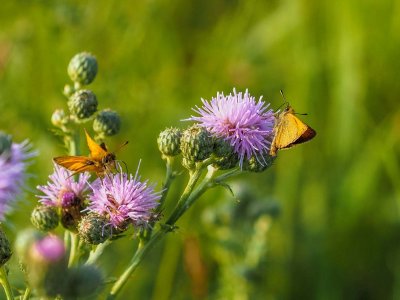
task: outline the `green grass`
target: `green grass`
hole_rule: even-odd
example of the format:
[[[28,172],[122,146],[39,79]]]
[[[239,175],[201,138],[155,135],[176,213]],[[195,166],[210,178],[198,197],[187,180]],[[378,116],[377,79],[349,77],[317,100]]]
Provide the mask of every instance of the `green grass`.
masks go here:
[[[41,154],[31,168],[31,187],[44,183],[51,169],[51,157],[63,154],[61,143],[51,133],[50,115],[57,108],[66,108],[66,101],[61,92],[68,80],[66,69],[69,60],[75,53],[86,50],[96,54],[99,64],[99,74],[91,88],[97,94],[100,108],[110,107],[120,112],[123,120],[121,133],[108,141],[112,150],[127,139],[131,143],[117,155],[129,165],[131,173],[142,158],[141,176],[162,183],[165,168],[156,147],[156,136],[167,126],[187,126],[180,120],[192,115],[191,108],[200,103],[200,98],[209,99],[219,91],[243,90],[248,88],[255,97],[261,95],[277,109],[283,102],[278,90],[283,89],[287,99],[297,112],[309,114],[300,118],[317,130],[317,137],[308,143],[280,153],[275,165],[264,174],[242,176],[236,181],[254,191],[253,200],[278,206],[281,212],[263,236],[265,243],[261,261],[250,273],[243,272],[247,248],[256,220],[234,213],[240,204],[222,189],[207,193],[180,222],[180,228],[153,251],[124,291],[125,297],[148,299],[182,299],[207,297],[212,299],[394,299],[400,296],[399,216],[400,206],[399,132],[400,128],[399,83],[400,5],[393,1],[361,1],[357,0],[329,2],[311,1],[177,1],[32,1],[27,4],[20,1],[6,1],[0,13],[0,128],[11,133],[17,142],[28,137]],[[102,264],[114,277],[126,264],[134,242],[126,239],[106,253],[108,260]],[[33,191],[27,194],[25,204],[11,217],[17,229],[29,226],[27,215],[36,200]],[[190,273],[196,262],[206,270],[198,276]],[[176,194],[186,178],[182,175],[171,194]],[[191,252],[195,256],[185,260]],[[117,255],[118,261],[110,260]]]

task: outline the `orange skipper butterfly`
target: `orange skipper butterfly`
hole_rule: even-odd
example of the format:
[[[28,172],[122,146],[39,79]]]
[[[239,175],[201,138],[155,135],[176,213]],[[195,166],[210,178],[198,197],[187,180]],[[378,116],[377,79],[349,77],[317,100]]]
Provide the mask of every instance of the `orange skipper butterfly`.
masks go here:
[[[108,151],[106,146],[104,143],[98,144],[91,138],[85,128],[85,132],[87,144],[90,151],[90,155],[88,157],[84,156],[64,156],[56,157],[53,159],[55,163],[69,170],[75,172],[71,175],[75,175],[86,171],[91,172],[95,172],[98,176],[102,176],[106,173],[110,172],[117,167],[115,161],[116,157],[115,154]]]
[[[308,141],[315,137],[316,131],[300,120],[295,114],[295,112],[291,106],[287,105],[286,109],[282,112],[277,115],[276,120],[276,124],[274,130],[274,137],[271,145],[270,154],[272,156],[276,156],[277,151],[281,149],[285,149],[290,148],[294,146]]]

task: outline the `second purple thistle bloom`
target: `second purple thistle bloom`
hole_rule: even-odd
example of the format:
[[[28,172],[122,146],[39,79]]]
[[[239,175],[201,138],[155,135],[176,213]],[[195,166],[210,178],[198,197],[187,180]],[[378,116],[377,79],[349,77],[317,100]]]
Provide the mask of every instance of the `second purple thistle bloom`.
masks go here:
[[[233,93],[226,96],[222,93],[218,93],[216,97],[209,101],[202,99],[203,106],[201,108],[197,107],[193,110],[201,116],[193,116],[187,120],[199,121],[199,125],[204,127],[213,134],[218,137],[223,138],[230,143],[239,157],[239,163],[241,167],[244,159],[250,159],[252,155],[257,157],[269,153],[270,148],[273,137],[273,130],[275,122],[274,113],[272,109],[268,109],[269,105],[262,101],[262,96],[258,101],[246,90],[244,94],[240,92],[238,94],[234,88]]]
[[[147,181],[141,182],[137,173],[134,178],[131,174],[120,173],[115,174],[109,174],[101,180],[97,180],[92,186],[93,192],[89,197],[90,202],[88,210],[99,214],[108,216],[111,225],[115,228],[124,227],[127,222],[131,222],[135,225],[150,220],[154,209],[158,206],[161,195],[160,192],[155,192],[153,186],[148,186]]]

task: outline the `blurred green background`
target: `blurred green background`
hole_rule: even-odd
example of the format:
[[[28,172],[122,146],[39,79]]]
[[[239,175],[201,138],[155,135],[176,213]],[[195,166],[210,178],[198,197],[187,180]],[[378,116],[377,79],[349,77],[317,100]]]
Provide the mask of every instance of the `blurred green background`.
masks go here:
[[[274,166],[263,174],[248,174],[231,181],[236,197],[221,188],[210,191],[179,222],[179,229],[156,247],[139,268],[123,291],[122,299],[400,299],[400,159],[399,155],[400,109],[399,101],[400,87],[400,2],[363,0],[317,1],[183,1],[3,1],[0,13],[0,128],[9,132],[16,142],[28,138],[41,153],[32,166],[31,190],[12,218],[15,232],[29,225],[28,215],[36,200],[34,186],[45,183],[52,168],[51,157],[62,154],[61,142],[51,132],[50,116],[56,108],[66,108],[66,101],[62,93],[63,85],[70,82],[65,70],[71,57],[78,52],[88,51],[98,56],[99,74],[90,88],[97,94],[100,109],[110,107],[120,112],[123,121],[121,133],[107,141],[112,149],[127,139],[131,143],[117,155],[126,162],[132,172],[142,158],[141,175],[161,185],[165,169],[156,145],[156,136],[167,126],[187,126],[180,120],[192,115],[191,108],[200,103],[200,98],[211,99],[219,90],[228,93],[235,87],[239,92],[247,89],[258,98],[261,94],[276,110],[282,103],[280,88],[296,111],[309,114],[300,117],[317,131],[317,137],[309,143],[281,152]],[[129,260],[136,242],[128,238],[119,241],[107,251],[101,264],[110,276],[117,276]],[[169,201],[176,197],[188,176],[182,173],[171,192]]]

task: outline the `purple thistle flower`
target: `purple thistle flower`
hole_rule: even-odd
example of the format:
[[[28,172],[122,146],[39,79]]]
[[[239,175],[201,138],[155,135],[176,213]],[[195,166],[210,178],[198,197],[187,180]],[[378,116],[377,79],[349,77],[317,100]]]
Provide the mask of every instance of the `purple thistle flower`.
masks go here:
[[[150,220],[154,209],[158,206],[158,202],[161,196],[161,192],[154,192],[154,186],[148,186],[147,181],[141,182],[137,171],[134,177],[130,174],[128,175],[124,173],[110,174],[101,180],[96,180],[92,186],[93,192],[89,197],[90,202],[88,210],[108,217],[111,225],[115,228],[123,227],[127,221],[131,221],[136,225]]]
[[[31,146],[27,140],[26,140],[21,143],[12,143],[10,148],[0,154],[0,220],[3,220],[6,213],[10,210],[12,205],[16,203],[17,197],[24,186],[26,175],[26,169],[28,165],[27,160],[37,155],[37,153],[32,150]]]
[[[49,206],[69,207],[79,204],[85,196],[89,189],[88,180],[91,174],[87,173],[80,173],[77,181],[75,181],[73,176],[71,176],[72,172],[54,163],[54,172],[49,177],[50,181],[47,182],[47,185],[41,186],[37,186],[37,189],[43,192],[46,195],[41,195],[37,196],[42,204]]]
[[[217,97],[209,101],[202,99],[203,107],[192,109],[201,116],[193,116],[187,120],[199,121],[199,125],[205,128],[214,135],[220,138],[224,138],[233,147],[239,158],[239,163],[241,167],[245,158],[250,159],[252,155],[262,158],[262,153],[268,153],[272,142],[275,119],[272,109],[268,109],[269,105],[262,101],[262,97],[257,101],[249,94],[247,90],[244,94],[240,92],[238,94],[234,88],[233,93],[226,96],[222,93],[217,93]]]

